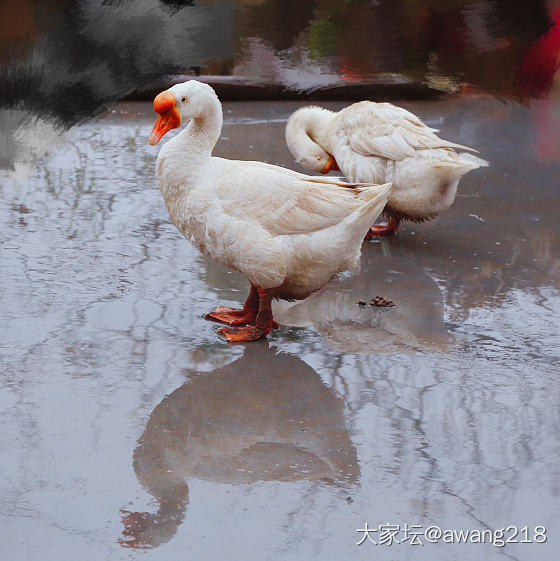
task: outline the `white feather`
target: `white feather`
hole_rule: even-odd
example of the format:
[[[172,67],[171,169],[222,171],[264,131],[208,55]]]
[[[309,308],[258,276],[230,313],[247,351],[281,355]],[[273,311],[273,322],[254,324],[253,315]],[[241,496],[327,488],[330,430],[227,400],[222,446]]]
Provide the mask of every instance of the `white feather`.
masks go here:
[[[335,178],[311,177],[280,167],[254,161],[234,161],[212,156],[212,150],[220,134],[222,122],[221,104],[210,87],[195,81],[190,81],[170,89],[177,99],[185,98],[189,100],[181,109],[182,120],[193,118],[189,126],[166,144],[159,153],[157,164],[158,183],[172,220],[176,227],[202,251],[227,267],[244,273],[252,283],[265,289],[273,289],[277,297],[302,298],[321,288],[336,274],[357,264],[363,237],[384,207],[390,194],[391,185],[349,184]]]
[[[344,174],[352,181],[383,183],[389,181],[393,182],[392,193],[386,208],[416,219],[422,219],[443,213],[453,203],[460,177],[469,171],[489,164],[483,160],[466,153],[457,154],[455,148],[476,152],[474,149],[441,139],[436,134],[437,130],[427,126],[414,114],[388,103],[377,103],[365,101],[348,106],[336,114],[319,108],[302,108],[290,117],[286,130],[288,146],[297,160],[311,169],[316,169],[306,153],[314,149],[313,144],[317,145],[324,154],[333,156]]]

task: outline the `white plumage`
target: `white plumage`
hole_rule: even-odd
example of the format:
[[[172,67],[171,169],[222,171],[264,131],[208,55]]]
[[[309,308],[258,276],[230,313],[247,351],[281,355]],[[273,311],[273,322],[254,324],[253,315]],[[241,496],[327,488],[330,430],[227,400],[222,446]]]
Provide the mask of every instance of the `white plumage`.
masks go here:
[[[454,200],[460,177],[469,171],[488,164],[483,160],[465,152],[457,153],[454,149],[477,150],[441,139],[436,134],[437,130],[427,126],[415,115],[391,104],[365,101],[347,107],[336,113],[317,107],[303,107],[290,117],[286,129],[287,144],[295,159],[305,167],[314,171],[329,171],[329,156],[333,158],[337,165],[351,181],[392,182],[393,188],[385,212],[389,217],[421,221],[439,215],[450,207]]]
[[[295,299],[303,298],[322,287],[338,272],[353,267],[358,263],[362,239],[387,202],[391,184],[378,186],[346,183],[334,178],[311,177],[280,167],[258,162],[229,160],[212,156],[212,150],[220,135],[222,124],[222,106],[211,86],[192,80],[172,87],[165,92],[182,121],[192,119],[189,125],[162,148],[157,159],[157,176],[160,189],[174,224],[197,248],[228,268],[237,270],[246,275],[252,285],[278,298]],[[150,141],[155,144],[161,136],[153,132]],[[170,113],[160,113],[159,119],[170,119]]]

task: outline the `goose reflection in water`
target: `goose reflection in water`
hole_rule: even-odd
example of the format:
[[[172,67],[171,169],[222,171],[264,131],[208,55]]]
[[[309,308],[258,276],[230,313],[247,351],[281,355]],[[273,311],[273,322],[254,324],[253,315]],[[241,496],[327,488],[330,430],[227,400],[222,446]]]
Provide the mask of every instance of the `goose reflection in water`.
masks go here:
[[[448,332],[444,320],[444,305],[442,295],[438,285],[419,262],[410,257],[405,260],[379,256],[378,252],[365,250],[362,260],[362,269],[368,271],[355,277],[335,280],[314,295],[300,302],[275,302],[273,308],[275,318],[280,325],[299,327],[314,326],[326,340],[327,344],[337,351],[362,353],[383,352],[399,352],[423,349],[442,352],[455,342],[454,336]],[[395,303],[394,307],[372,307],[368,303],[378,294]]]
[[[123,547],[144,548],[156,547],[172,539],[185,517],[189,500],[188,480],[192,478],[223,484],[250,484],[261,481],[321,481],[328,485],[346,485],[357,481],[360,472],[356,452],[345,427],[344,401],[325,385],[313,369],[297,357],[279,352],[265,341],[246,345],[242,357],[211,372],[198,374],[162,400],[152,413],[134,452],[134,470],[141,485],[159,503],[156,513],[122,511],[124,528],[120,542]]]

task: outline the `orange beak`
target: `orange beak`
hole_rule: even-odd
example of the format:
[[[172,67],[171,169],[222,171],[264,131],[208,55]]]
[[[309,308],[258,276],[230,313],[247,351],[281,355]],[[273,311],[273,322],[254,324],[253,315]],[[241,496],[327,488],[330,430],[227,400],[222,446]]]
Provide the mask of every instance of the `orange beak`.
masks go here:
[[[176,105],[176,99],[170,92],[164,91],[157,95],[154,101],[154,109],[158,115],[155,125],[149,137],[149,143],[152,145],[156,145],[164,135],[170,130],[180,126],[180,115]]]
[[[321,171],[320,173],[322,174],[326,174],[330,171],[332,170],[336,171],[340,171],[340,169],[336,161],[332,155],[329,155],[329,158],[325,166]]]

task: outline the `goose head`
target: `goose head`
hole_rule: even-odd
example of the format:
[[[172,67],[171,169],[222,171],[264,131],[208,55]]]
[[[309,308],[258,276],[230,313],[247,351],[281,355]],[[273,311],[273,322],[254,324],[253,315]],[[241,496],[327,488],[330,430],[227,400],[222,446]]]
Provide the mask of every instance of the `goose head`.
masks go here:
[[[150,145],[156,145],[168,131],[179,127],[186,121],[200,117],[208,113],[217,101],[217,97],[211,86],[195,80],[191,80],[175,85],[157,95],[153,101],[154,109],[158,115],[155,125],[149,137]]]
[[[314,172],[325,174],[332,170],[339,170],[337,163],[320,140],[335,114],[327,109],[316,107],[303,107],[291,115],[286,126],[286,141],[289,149],[296,161],[305,168]]]

